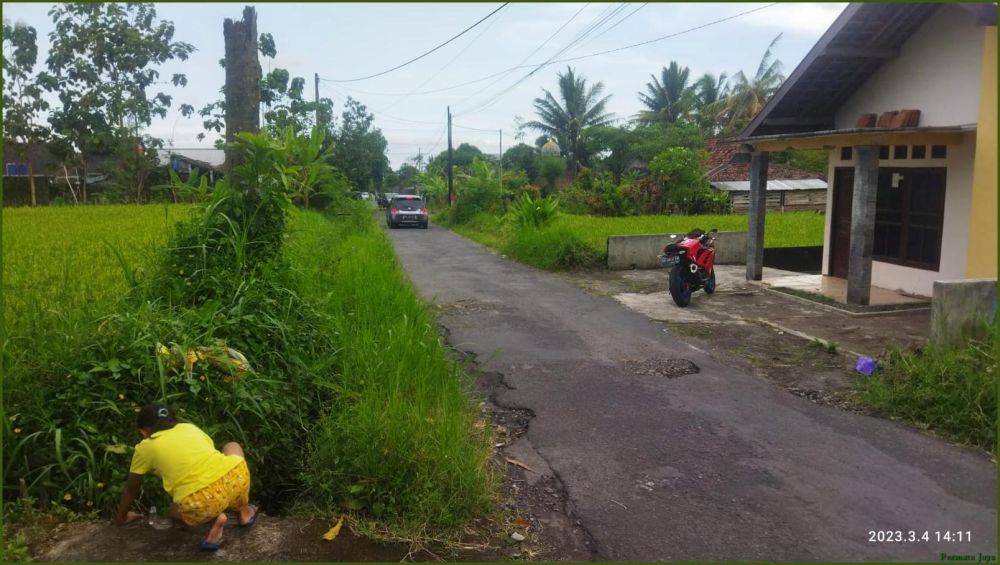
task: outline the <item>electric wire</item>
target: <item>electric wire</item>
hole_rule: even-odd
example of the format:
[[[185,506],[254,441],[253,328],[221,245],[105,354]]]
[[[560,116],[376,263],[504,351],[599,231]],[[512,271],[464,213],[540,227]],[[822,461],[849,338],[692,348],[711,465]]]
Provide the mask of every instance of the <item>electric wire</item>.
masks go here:
[[[330,82],[340,83],[355,82],[366,80],[384,75],[400,69],[413,63],[431,54],[452,42],[479,25],[507,6],[510,2],[505,2],[487,15],[479,20],[456,35],[426,52],[416,57],[389,69],[370,75],[348,79],[326,79]]]
[[[693,27],[645,41],[616,48],[580,56],[544,62],[516,83],[496,95],[493,100],[473,110],[467,111],[457,115],[463,115],[484,110],[488,108],[500,98],[543,67],[552,64],[575,61],[609,54],[650,44],[670,39],[731,20],[775,6],[776,2],[728,16]]]

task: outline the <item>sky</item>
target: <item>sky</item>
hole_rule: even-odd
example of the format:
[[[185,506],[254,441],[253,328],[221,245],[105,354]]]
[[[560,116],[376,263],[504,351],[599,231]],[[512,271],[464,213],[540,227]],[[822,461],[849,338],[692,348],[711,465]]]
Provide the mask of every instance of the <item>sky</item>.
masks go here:
[[[394,67],[431,49],[464,30],[503,4],[493,3],[257,3],[258,31],[273,34],[278,56],[260,59],[264,72],[278,66],[306,79],[307,91],[312,97],[314,74],[320,74],[320,97],[332,98],[338,119],[348,95],[366,105],[388,141],[388,154],[393,168],[419,155],[434,155],[446,148],[446,107],[451,106],[453,117],[453,146],[468,142],[493,155],[517,143],[517,122],[534,120],[533,100],[547,89],[556,92],[557,74],[569,65],[590,84],[603,82],[605,95],[612,95],[606,109],[621,119],[629,119],[642,109],[637,93],[672,60],[690,68],[692,81],[706,72],[753,75],[769,43],[781,33],[774,52],[788,75],[843,9],[845,3],[646,3],[511,3],[462,36],[419,61],[373,79],[352,81]],[[217,61],[224,57],[223,19],[241,17],[243,3],[165,3],[156,5],[159,17],[176,23],[175,39],[193,44],[197,50],[186,62],[173,61],[161,67],[161,77],[184,72],[189,80],[187,87],[161,87],[175,101],[166,119],[155,119],[146,133],[164,139],[177,150],[212,147],[213,134],[199,143],[196,136],[203,131],[199,117],[183,118],[177,109],[183,103],[199,108],[217,99],[225,76]],[[39,39],[39,70],[44,64],[52,24],[47,14],[52,4],[3,3],[3,19],[35,26]],[[544,62],[588,55],[679,33],[673,37],[613,53],[573,61],[539,66]],[[457,88],[431,92],[474,81],[519,65],[532,65]],[[540,133],[525,129],[520,139],[530,144]]]

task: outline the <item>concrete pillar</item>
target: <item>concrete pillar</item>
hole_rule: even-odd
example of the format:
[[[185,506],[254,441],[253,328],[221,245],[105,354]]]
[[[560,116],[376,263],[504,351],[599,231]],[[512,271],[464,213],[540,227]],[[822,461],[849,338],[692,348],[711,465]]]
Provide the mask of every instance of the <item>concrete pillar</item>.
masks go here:
[[[762,280],[764,240],[764,231],[766,208],[766,192],[769,156],[767,152],[754,151],[751,155],[751,176],[750,180],[747,245],[746,280]]]
[[[873,249],[875,214],[879,172],[879,147],[875,145],[867,145],[853,147],[855,166],[853,192],[847,290],[847,304],[868,305],[870,301],[872,259]]]

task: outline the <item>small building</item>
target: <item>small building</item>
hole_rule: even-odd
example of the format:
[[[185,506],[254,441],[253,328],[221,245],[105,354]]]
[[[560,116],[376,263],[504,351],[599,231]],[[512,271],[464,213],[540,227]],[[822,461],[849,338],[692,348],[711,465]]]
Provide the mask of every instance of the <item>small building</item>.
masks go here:
[[[848,304],[868,305],[872,286],[926,296],[932,295],[935,281],[997,277],[997,63],[996,4],[890,3],[855,3],[850,3],[736,141],[751,161],[751,195],[747,278],[760,281],[764,224],[763,193],[770,175],[769,153],[794,149],[827,150],[830,155],[822,274],[846,280]]]
[[[782,165],[771,165],[769,169],[766,191],[766,209],[770,211],[801,211],[806,210],[821,211],[826,209],[827,182],[822,175]],[[738,149],[737,145],[718,139],[706,140],[705,148],[709,155],[707,175],[710,185],[714,190],[727,193],[734,212],[746,212],[749,208],[750,174],[750,164],[746,162],[734,162]]]

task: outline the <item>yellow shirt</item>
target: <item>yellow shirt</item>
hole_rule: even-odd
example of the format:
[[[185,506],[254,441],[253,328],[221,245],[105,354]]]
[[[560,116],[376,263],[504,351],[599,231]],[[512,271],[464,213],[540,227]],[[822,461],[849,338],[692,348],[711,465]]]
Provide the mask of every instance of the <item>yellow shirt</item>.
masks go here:
[[[136,446],[131,465],[130,472],[144,475],[151,472],[162,479],[163,487],[176,503],[189,495],[211,484],[223,476],[243,460],[237,456],[229,456],[217,451],[211,438],[196,426],[188,423],[180,423],[169,429],[154,433]]]

